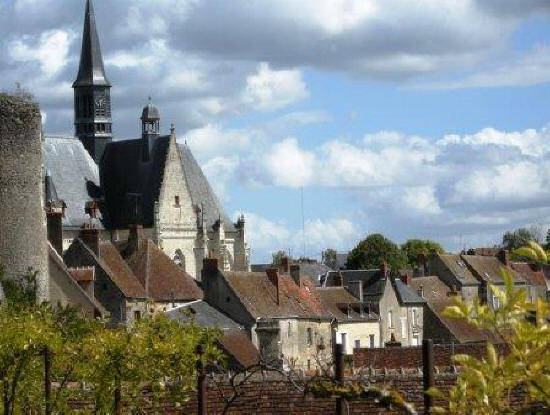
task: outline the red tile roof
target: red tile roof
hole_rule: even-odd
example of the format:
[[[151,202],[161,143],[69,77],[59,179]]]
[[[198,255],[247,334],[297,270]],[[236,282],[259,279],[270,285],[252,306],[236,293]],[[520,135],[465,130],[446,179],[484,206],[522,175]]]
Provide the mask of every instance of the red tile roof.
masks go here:
[[[75,281],[80,282],[90,282],[95,280],[95,268],[93,267],[84,267],[82,268],[68,268],[69,273]]]
[[[100,244],[100,253],[99,264],[109,276],[115,285],[123,292],[126,297],[135,298],[143,298],[147,297],[144,287],[140,283],[132,271],[128,266],[114,245],[109,242],[104,242]]]
[[[150,240],[144,240],[139,243],[138,249],[126,259],[129,267],[144,288],[149,297],[156,301],[191,301],[203,298],[203,293],[193,278],[177,265],[162,251]]]
[[[320,299],[316,291],[315,284],[311,278],[303,276],[299,287],[289,275],[279,275],[279,304],[277,304],[277,289],[265,273],[257,272],[222,272],[222,274],[248,311],[255,318],[286,317],[291,316],[311,318],[322,317],[328,317],[324,310]]]
[[[537,269],[537,265],[527,263],[513,262],[511,265],[512,269],[522,276],[522,277],[531,281],[535,285],[546,287],[546,278],[542,269]]]
[[[220,339],[218,341],[222,349],[223,349],[232,357],[244,368],[251,366],[258,363],[260,359],[260,354],[249,338],[245,330],[239,329],[232,329],[224,332]]]

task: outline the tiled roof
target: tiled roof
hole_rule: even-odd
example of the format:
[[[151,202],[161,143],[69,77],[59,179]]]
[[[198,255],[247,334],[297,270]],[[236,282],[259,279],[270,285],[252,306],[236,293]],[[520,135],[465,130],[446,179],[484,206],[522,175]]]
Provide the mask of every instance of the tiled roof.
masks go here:
[[[68,271],[69,273],[75,281],[80,282],[90,282],[95,280],[95,268],[93,267],[84,267],[80,268],[76,267],[78,268],[69,268]]]
[[[111,242],[102,242],[100,245],[100,254],[99,263],[108,274],[115,285],[123,292],[126,297],[135,298],[143,298],[147,297],[146,291],[141,283],[137,279],[116,248]]]
[[[202,291],[198,286],[193,278],[177,265],[149,239],[140,242],[138,249],[127,260],[128,265],[141,284],[150,298],[157,301],[191,301],[204,298]]]
[[[221,273],[252,317],[257,318],[286,317],[292,316],[310,318],[321,317],[325,316],[321,302],[315,290],[315,285],[311,278],[302,277],[300,288],[296,285],[293,279],[287,275],[279,275],[280,293],[278,305],[275,285],[270,281],[266,273],[244,272],[223,272]]]
[[[547,280],[544,273],[543,269],[538,269],[536,265],[523,262],[524,263],[516,262],[512,262],[511,265],[512,269],[520,275],[526,280],[528,280],[535,285],[547,287]]]
[[[479,283],[478,279],[474,276],[463,259],[458,255],[436,254],[439,258],[446,266],[457,278],[463,285],[478,285]]]
[[[460,320],[452,319],[443,315],[445,308],[454,305],[454,301],[448,294],[451,290],[436,276],[426,276],[422,277],[413,278],[411,282],[411,287],[415,290],[422,288],[428,306],[433,313],[457,340],[462,343],[488,341],[496,340],[487,332],[477,329],[466,323]],[[429,333],[436,338],[437,333]]]
[[[328,287],[324,288],[318,287],[317,290],[319,296],[326,311],[333,317],[342,322],[351,321],[378,321],[378,315],[372,312],[368,306],[359,302],[357,298],[352,295],[343,287]],[[360,306],[364,312],[361,312]]]
[[[223,330],[230,330],[239,329],[242,327],[226,315],[219,311],[202,300],[198,300],[165,312],[168,317],[179,322],[186,322],[193,321],[199,326],[204,327],[217,328]]]
[[[484,281],[495,284],[503,284],[502,273],[506,268],[500,260],[496,257],[469,255],[461,255],[462,259],[470,266],[478,277]],[[516,283],[525,283],[525,279],[519,273],[512,271]]]
[[[218,341],[219,344],[223,350],[237,361],[243,369],[256,364],[260,361],[260,355],[258,351],[251,341],[245,330],[241,329],[233,329],[225,332]]]
[[[59,199],[64,200],[67,206],[63,220],[64,227],[79,227],[87,221],[85,214],[85,203],[90,200],[102,197],[99,188],[99,174],[98,167],[80,141],[76,138],[63,138],[46,136],[43,143],[43,149],[45,170],[49,173]]]
[[[425,299],[418,295],[418,293],[399,279],[393,279],[393,285],[397,294],[398,299],[401,304],[420,304],[425,303]]]

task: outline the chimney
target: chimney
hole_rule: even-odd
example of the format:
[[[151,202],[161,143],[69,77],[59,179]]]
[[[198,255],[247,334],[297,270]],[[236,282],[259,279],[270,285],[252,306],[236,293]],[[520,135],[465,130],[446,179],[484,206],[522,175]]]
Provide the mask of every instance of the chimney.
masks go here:
[[[92,224],[86,224],[82,226],[79,235],[79,237],[92,252],[99,258],[100,233],[100,231]]]
[[[350,283],[352,284],[356,284],[357,290],[356,288],[357,297],[361,303],[363,300],[363,282],[361,281],[354,281]]]
[[[500,250],[498,253],[498,258],[505,267],[509,268],[510,266],[510,257],[509,250]]]
[[[417,291],[418,295],[422,297],[423,299],[424,297],[424,289],[423,285],[420,285],[418,290]]]
[[[459,294],[458,293],[455,286],[453,285],[450,290],[447,294],[448,297],[455,297]]]
[[[288,273],[289,271],[289,258],[285,256],[285,257],[282,258],[280,268],[280,272],[283,273]]]
[[[383,277],[387,277],[389,275],[389,271],[387,262],[384,259],[381,268],[381,272],[383,276]]]
[[[272,268],[266,270],[267,277],[274,286],[276,290],[276,304],[280,306],[280,280],[279,273],[278,269]]]
[[[48,240],[59,255],[62,255],[63,249],[63,234],[62,219],[65,215],[66,205],[64,201],[58,198],[54,184],[49,171],[45,175],[45,209],[47,221],[47,236]]]
[[[301,282],[300,270],[300,266],[298,265],[290,265],[290,274],[297,286],[300,286]]]
[[[143,226],[139,224],[135,224],[133,225],[129,225],[129,233],[127,245],[124,251],[124,256],[127,257],[131,256],[135,252],[139,249],[139,245],[143,240]]]
[[[417,258],[418,264],[418,277],[423,277],[425,274],[427,270],[427,266],[426,255],[423,253],[419,253]]]
[[[400,274],[400,278],[403,283],[407,285],[410,285],[411,279],[411,275],[409,273],[405,272]]]

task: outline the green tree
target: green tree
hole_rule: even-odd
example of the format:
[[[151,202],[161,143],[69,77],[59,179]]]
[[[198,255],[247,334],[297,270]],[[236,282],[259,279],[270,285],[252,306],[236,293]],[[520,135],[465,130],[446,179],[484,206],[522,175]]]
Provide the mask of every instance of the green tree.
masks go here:
[[[401,250],[399,246],[394,243],[380,234],[372,234],[363,240],[349,253],[346,265],[346,269],[361,269],[380,268],[385,260],[394,272],[405,267],[407,263],[407,259]]]
[[[504,235],[502,240],[502,244],[504,248],[511,251],[526,245],[531,241],[535,240],[535,238],[530,230],[526,228],[520,228],[513,231],[507,231]]]
[[[279,250],[279,251],[272,253],[272,265],[276,267],[280,266],[284,257],[289,257],[289,261],[290,260],[290,256],[286,254],[284,250]]]
[[[485,358],[479,359],[466,355],[454,355],[453,360],[462,367],[456,383],[447,397],[435,389],[429,392],[434,396],[447,399],[447,408],[438,408],[437,413],[464,414],[509,414],[522,413],[535,403],[543,403],[547,412],[550,407],[550,331],[548,320],[550,313],[550,304],[539,298],[536,303],[528,301],[525,289],[518,289],[514,286],[513,275],[508,271],[503,271],[504,289],[489,284],[489,289],[500,299],[500,307],[495,310],[477,300],[472,303],[467,303],[455,296],[456,305],[446,309],[445,314],[449,317],[462,320],[477,328],[484,329],[503,339],[509,350],[508,355],[499,355],[492,344],[487,343],[487,354]],[[522,408],[518,408],[510,399],[510,391],[519,389],[525,390],[527,396]]]
[[[322,255],[323,263],[330,268],[334,270],[338,270],[337,261],[337,254],[336,250],[330,248],[326,250],[322,253]]]
[[[438,243],[434,241],[428,240],[412,239],[408,239],[405,243],[401,245],[401,249],[406,256],[409,265],[414,267],[418,265],[418,255],[421,254],[427,255],[445,252],[442,246]]]

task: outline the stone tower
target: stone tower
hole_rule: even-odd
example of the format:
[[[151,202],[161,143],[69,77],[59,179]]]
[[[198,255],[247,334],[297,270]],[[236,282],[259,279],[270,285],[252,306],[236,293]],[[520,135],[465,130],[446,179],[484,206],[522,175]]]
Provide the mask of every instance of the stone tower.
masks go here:
[[[92,0],[87,0],[86,7],[80,63],[77,78],[73,84],[74,92],[75,134],[98,165],[108,143],[112,141],[112,125],[110,91],[111,85],[105,73],[98,35],[96,26],[95,15]]]
[[[143,155],[143,161],[147,163],[150,159],[155,141],[160,135],[160,115],[159,111],[151,102],[151,97],[149,97],[149,102],[143,109],[141,118],[142,124]]]
[[[41,115],[37,104],[25,101],[18,98],[0,94],[0,262],[4,269],[4,276],[15,277],[25,274],[29,268],[38,272],[38,296],[41,301],[48,300],[48,274],[46,220],[42,198],[43,189],[42,166]]]

